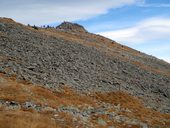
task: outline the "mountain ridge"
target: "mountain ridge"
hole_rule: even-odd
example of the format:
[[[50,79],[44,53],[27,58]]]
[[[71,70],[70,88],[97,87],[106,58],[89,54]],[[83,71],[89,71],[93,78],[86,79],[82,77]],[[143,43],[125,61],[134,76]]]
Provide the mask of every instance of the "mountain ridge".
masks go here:
[[[169,113],[170,103],[169,105],[170,91],[170,64],[156,58],[140,52],[101,36],[90,33],[80,26],[66,22],[57,28],[41,28],[35,29],[30,26],[27,26],[17,23],[10,19],[4,18],[0,18],[0,67],[1,65],[0,72],[6,76],[11,77],[15,77],[16,80],[21,80],[30,82],[30,84],[40,85],[40,87],[50,90],[55,93],[60,92],[62,87],[66,85],[75,91],[88,97],[94,97],[102,102],[112,103],[111,99],[119,95],[113,93],[116,92],[123,91],[122,98],[128,96],[123,92],[126,92],[133,96],[137,97],[143,101],[145,107],[154,109],[163,113]],[[121,100],[128,104],[125,99]],[[113,104],[120,104],[117,101]],[[1,100],[5,97],[0,97]],[[109,100],[105,99],[108,97]],[[122,106],[123,102],[121,102]]]

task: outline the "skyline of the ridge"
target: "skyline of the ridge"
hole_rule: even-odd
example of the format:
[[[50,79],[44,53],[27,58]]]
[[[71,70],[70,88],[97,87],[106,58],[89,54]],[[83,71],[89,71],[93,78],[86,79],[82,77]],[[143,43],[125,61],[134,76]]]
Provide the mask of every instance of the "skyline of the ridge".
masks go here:
[[[84,1],[74,0],[65,0],[61,1],[57,0],[36,0],[38,1],[30,0],[29,1],[23,0],[15,0],[11,1],[7,0],[6,1],[0,0],[0,17],[8,17],[14,19],[15,21],[23,23],[23,24],[42,25],[46,24],[57,25],[64,21],[68,21],[77,23],[83,25],[88,31],[105,36],[118,42],[138,50],[157,57],[166,61],[170,63],[170,0],[111,0],[107,1],[101,0],[100,1],[94,0],[92,1],[88,0]]]

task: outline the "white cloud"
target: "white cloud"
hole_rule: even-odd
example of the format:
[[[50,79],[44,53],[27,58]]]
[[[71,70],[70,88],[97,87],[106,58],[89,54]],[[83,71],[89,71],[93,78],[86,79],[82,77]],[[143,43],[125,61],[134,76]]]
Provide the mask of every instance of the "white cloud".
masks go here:
[[[97,33],[99,34],[114,40],[121,43],[139,50],[151,55],[153,55],[170,63],[170,19],[166,18],[160,18],[156,17],[158,18],[151,18],[138,23],[138,24],[135,25],[128,28],[117,30]]]
[[[169,57],[167,56],[156,56],[159,58],[169,63],[170,63],[170,55]]]
[[[139,49],[144,52],[150,55],[153,55],[170,63],[170,44],[159,41],[162,42],[156,45],[155,43],[151,43],[153,44],[149,46],[147,44],[145,45],[143,46],[143,44],[140,48],[138,45],[138,47]],[[142,46],[145,47],[143,49]]]
[[[54,22],[60,22],[65,20],[68,21],[73,21],[83,19],[87,19],[98,15],[107,13],[109,9],[114,8],[123,7],[121,6],[135,4],[142,2],[144,0],[106,0],[80,0],[51,0],[27,0],[29,1],[23,0],[14,0],[8,1],[0,0],[0,16],[13,18],[14,19],[18,21],[23,23],[38,24],[42,24]]]
[[[170,58],[163,58],[163,60],[164,60],[169,63],[170,63]]]
[[[161,52],[166,52],[169,53],[169,55],[170,55],[170,44],[164,44],[164,45],[163,44],[157,45],[156,47],[153,47],[153,46],[152,47],[150,46],[150,47],[148,47],[148,49],[145,49],[145,52],[152,54],[152,53],[161,53]],[[170,57],[170,56],[169,56]]]
[[[162,18],[152,18],[143,21],[134,26],[128,28],[117,30],[110,31],[97,33],[99,34],[109,38],[117,41],[120,42],[124,43],[128,45],[138,44],[147,43],[150,41],[158,40],[166,40],[164,39],[170,40],[170,19]]]

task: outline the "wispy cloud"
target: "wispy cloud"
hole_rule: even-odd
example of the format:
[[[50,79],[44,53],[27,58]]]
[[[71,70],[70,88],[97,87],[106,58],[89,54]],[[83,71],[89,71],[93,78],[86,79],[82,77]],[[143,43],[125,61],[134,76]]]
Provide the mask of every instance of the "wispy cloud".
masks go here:
[[[170,19],[168,18],[160,18],[156,17],[158,18],[151,18],[140,22],[135,25],[128,28],[117,30],[103,32],[97,33],[99,34],[114,40],[121,43],[139,50],[151,55],[153,55],[165,60],[166,61],[170,63]]]
[[[159,41],[162,43],[155,43],[153,42],[149,45],[140,45],[138,46],[139,50],[151,55],[153,55],[170,63],[170,44],[162,41],[163,42]]]
[[[135,25],[128,28],[117,30],[103,32],[97,33],[102,35],[117,41],[125,43],[128,45],[129,44],[140,44],[155,40],[161,39],[165,39],[170,40],[170,19],[166,18],[151,18],[146,20],[145,20]]]
[[[163,58],[163,60],[164,60],[169,63],[170,63],[170,58]]]
[[[95,16],[107,13],[109,9],[114,8],[118,8],[126,5],[130,5],[139,3],[143,0],[118,0],[120,1],[114,0],[80,0],[51,0],[30,0],[26,1],[20,0],[16,0],[6,1],[0,0],[0,16],[9,17],[23,23],[38,24],[42,24],[54,22],[60,22],[65,20],[68,21],[72,21],[86,19],[91,18]]]
[[[147,49],[145,49],[145,52],[150,53],[151,52],[151,53],[155,53],[156,54],[156,53],[167,52],[168,53],[169,52],[169,57],[170,57],[170,45],[165,44],[165,45],[161,45],[161,44],[158,46],[157,47],[153,47],[153,46],[152,47],[149,47]],[[170,58],[169,58],[170,59]]]
[[[170,55],[166,55],[162,56],[163,55],[158,55],[157,57],[169,63],[170,63]]]

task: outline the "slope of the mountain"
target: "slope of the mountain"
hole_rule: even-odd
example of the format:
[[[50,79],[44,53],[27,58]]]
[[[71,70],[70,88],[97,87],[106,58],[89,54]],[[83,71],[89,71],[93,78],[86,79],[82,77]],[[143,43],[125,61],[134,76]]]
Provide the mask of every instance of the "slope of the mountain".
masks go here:
[[[154,110],[169,114],[170,102],[170,64],[158,59],[117,43],[101,36],[89,33],[80,25],[67,22],[63,23],[56,28],[40,28],[36,29],[17,23],[10,19],[4,18],[0,18],[0,71],[3,75],[1,80],[0,99],[2,100],[1,105],[9,105],[5,102],[13,101],[21,108],[25,108],[22,104],[30,103],[45,106],[45,103],[49,104],[49,109],[52,109],[60,105],[68,106],[66,105],[81,106],[89,106],[96,110],[95,112],[84,113],[92,120],[90,124],[85,121],[88,126],[84,125],[84,127],[100,127],[96,124],[96,120],[101,126],[111,126],[114,124],[118,127],[127,127],[127,125],[134,127],[145,127],[153,125],[154,123],[165,127],[169,125],[168,114],[162,115]],[[30,85],[25,85],[19,84],[13,87],[15,94],[11,96],[12,91],[10,86],[5,85],[3,76],[14,77],[16,79],[30,82]],[[119,105],[124,109],[130,109],[131,113],[115,110],[119,116],[111,119],[112,123],[109,123],[110,114],[107,114],[110,108],[119,107]],[[80,111],[73,107],[74,108],[66,108],[60,112],[63,112],[76,112],[83,116]],[[67,88],[72,88],[75,92],[62,91],[67,84]],[[133,123],[128,121],[133,117],[139,123]],[[72,121],[72,127],[75,127],[76,122]],[[121,114],[126,115],[125,118],[121,118]],[[98,104],[100,103],[106,107],[103,108]],[[138,100],[133,98],[134,95],[139,98]],[[60,111],[59,107],[55,111]],[[50,95],[47,98],[45,94]],[[40,93],[36,91],[40,89]],[[72,96],[68,94],[72,92]],[[143,102],[145,106],[143,106],[141,102]],[[140,103],[137,102],[140,98]],[[67,116],[65,114],[64,120]],[[103,120],[104,119],[109,121],[108,122]],[[98,106],[99,110],[95,107]]]
[[[100,93],[100,92],[94,93],[89,94],[91,95],[86,95],[76,92],[67,85],[63,85],[60,89],[60,91],[54,91],[42,87],[37,85],[33,85],[25,81],[21,81],[16,80],[16,77],[8,77],[2,73],[0,75],[0,126],[2,128],[48,128],[73,128],[77,127],[84,128],[110,128],[114,127],[119,128],[155,128],[159,127],[164,128],[168,128],[170,121],[170,115],[166,114],[162,114],[151,109],[145,108],[143,104],[141,99],[134,97],[123,91],[119,92]]]

